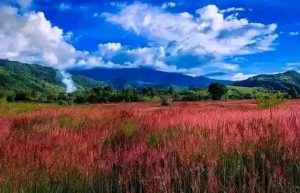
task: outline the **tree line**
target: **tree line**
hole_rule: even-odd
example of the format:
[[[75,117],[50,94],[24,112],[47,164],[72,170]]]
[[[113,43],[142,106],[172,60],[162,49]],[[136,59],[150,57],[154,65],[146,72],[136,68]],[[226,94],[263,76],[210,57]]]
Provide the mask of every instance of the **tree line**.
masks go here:
[[[34,90],[28,91],[8,91],[0,90],[0,99],[10,102],[19,101],[30,101],[54,103],[58,103],[61,105],[69,105],[73,103],[96,103],[119,102],[136,102],[157,101],[161,101],[166,105],[172,101],[195,101],[210,100],[233,99],[250,99],[255,97],[248,94],[244,94],[238,91],[232,92],[229,95],[227,86],[219,83],[213,83],[209,85],[208,89],[204,88],[175,89],[174,87],[162,88],[149,87],[141,89],[137,89],[132,87],[126,87],[122,89],[116,89],[110,86],[105,85],[86,90],[81,90],[71,93],[40,93]],[[294,88],[288,93],[282,93],[283,98],[297,98],[298,94]]]

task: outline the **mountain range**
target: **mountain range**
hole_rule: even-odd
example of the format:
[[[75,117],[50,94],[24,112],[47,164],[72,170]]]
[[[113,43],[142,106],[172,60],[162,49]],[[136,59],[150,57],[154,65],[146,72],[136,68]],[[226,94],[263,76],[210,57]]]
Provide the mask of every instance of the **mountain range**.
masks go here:
[[[174,73],[158,71],[152,69],[146,68],[124,68],[120,69],[100,68],[94,68],[94,69],[71,71],[71,74],[75,75],[79,75],[93,79],[99,81],[105,82],[117,88],[121,88],[126,86],[141,87],[149,86],[160,87],[166,87],[170,86],[181,87],[206,87],[213,82],[220,82],[226,84],[232,83],[231,81],[217,80],[212,79],[202,76],[194,77],[178,73]]]
[[[69,71],[77,89],[87,89],[106,84],[110,85],[116,88],[121,88],[127,86],[131,86],[137,88],[152,86],[161,88],[164,87],[172,86],[180,88],[195,87],[206,87],[213,82],[220,82],[224,84],[237,86],[250,87],[264,87],[273,90],[289,91],[291,88],[295,88],[300,94],[300,74],[295,71],[288,71],[283,73],[268,75],[260,75],[241,81],[234,82],[221,80],[215,80],[202,76],[194,77],[177,73],[162,72],[146,68],[129,68],[123,69],[95,68],[94,69],[82,70],[75,70]],[[62,92],[66,91],[65,86],[62,82],[62,76],[59,70],[48,67],[35,64],[30,64],[0,59],[0,90],[22,90],[35,90],[44,93]]]

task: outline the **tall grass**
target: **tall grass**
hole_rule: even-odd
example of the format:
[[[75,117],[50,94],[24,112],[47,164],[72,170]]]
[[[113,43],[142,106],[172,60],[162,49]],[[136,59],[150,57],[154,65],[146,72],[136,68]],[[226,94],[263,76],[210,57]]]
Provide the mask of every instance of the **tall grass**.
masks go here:
[[[60,109],[47,109],[1,118],[0,125],[0,192],[8,192],[71,193],[75,192],[124,193],[153,193],[168,192],[172,193],[221,192],[300,192],[300,121],[299,117],[300,101],[289,101],[274,109],[270,118],[269,109],[262,109],[254,103],[247,101],[230,102],[178,103],[169,108],[161,107],[150,103],[130,104],[110,104],[104,105],[82,106]]]

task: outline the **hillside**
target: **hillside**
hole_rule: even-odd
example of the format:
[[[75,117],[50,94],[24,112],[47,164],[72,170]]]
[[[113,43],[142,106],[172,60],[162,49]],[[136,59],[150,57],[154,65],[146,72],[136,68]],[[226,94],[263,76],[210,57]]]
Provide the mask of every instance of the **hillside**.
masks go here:
[[[178,87],[207,87],[210,83],[215,82],[221,82],[227,84],[232,82],[228,81],[223,81],[210,79],[202,76],[196,77],[189,76],[178,73],[173,73],[157,71],[152,69],[144,68],[117,69],[101,68],[94,68],[96,69],[82,70],[78,70],[70,72],[74,75],[81,75],[95,80],[102,81],[109,83],[116,88],[120,88],[126,86],[143,87],[148,86],[163,87],[172,85]]]
[[[298,72],[294,71],[288,71],[286,72],[277,74],[267,75],[259,75],[248,79],[243,81],[236,82],[232,85],[238,86],[251,87],[263,87],[274,90],[289,91],[291,88],[295,88],[298,92],[299,94],[300,90],[300,75]]]
[[[0,60],[0,90],[8,90],[23,91],[34,90],[38,92],[42,93],[65,92],[65,87],[61,80],[59,73],[59,71],[52,68],[34,64],[28,64],[6,60]],[[89,88],[94,87],[100,84],[100,82],[78,75],[74,75],[72,78],[79,89]]]

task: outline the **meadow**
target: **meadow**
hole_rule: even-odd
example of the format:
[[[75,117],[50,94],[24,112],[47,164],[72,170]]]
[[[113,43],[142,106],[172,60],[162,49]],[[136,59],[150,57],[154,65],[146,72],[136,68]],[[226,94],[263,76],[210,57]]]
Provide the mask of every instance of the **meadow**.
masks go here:
[[[20,104],[8,105],[1,110],[0,123],[0,193],[34,192],[39,193],[177,193],[227,192],[231,193],[238,192],[253,193],[300,192],[300,101],[294,100],[286,101],[270,109],[260,107],[252,100],[245,101],[201,102],[174,103],[171,107],[162,107],[157,103],[134,103],[79,105],[64,108],[50,105],[35,108],[31,105]]]

